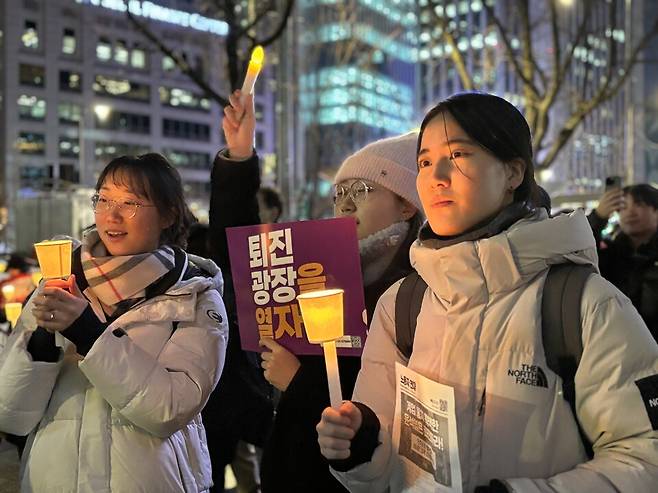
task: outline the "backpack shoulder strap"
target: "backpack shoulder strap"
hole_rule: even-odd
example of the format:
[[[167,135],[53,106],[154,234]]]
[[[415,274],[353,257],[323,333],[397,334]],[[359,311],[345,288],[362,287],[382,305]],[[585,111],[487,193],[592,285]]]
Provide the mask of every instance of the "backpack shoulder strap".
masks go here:
[[[395,313],[396,344],[401,353],[408,359],[412,353],[418,315],[422,305],[423,298],[427,285],[420,275],[414,270],[404,278],[399,288],[396,296]]]
[[[577,422],[575,387],[575,375],[579,365],[583,350],[582,344],[581,305],[582,296],[585,284],[590,275],[596,271],[592,266],[568,263],[551,266],[544,285],[542,301],[542,336],[547,365],[555,373],[561,377],[563,384],[563,395],[569,404]],[[593,456],[592,447],[578,423],[581,438],[589,457]]]

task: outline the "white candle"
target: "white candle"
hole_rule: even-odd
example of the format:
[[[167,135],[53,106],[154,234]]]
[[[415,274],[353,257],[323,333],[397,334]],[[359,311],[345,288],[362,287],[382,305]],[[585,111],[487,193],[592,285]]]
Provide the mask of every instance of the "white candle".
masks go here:
[[[342,394],[339,374],[336,345],[334,340],[325,342],[322,344],[324,352],[325,362],[327,374],[329,391],[331,407],[337,410],[339,409],[342,403]]]
[[[253,93],[256,80],[262,68],[264,60],[264,49],[260,46],[256,46],[252,52],[245,79],[241,90],[243,97]]]
[[[336,344],[335,340],[343,336],[343,297],[344,291],[340,289],[328,289],[330,290],[313,291],[300,294],[297,298],[304,322],[307,337],[309,342],[322,344],[327,374],[330,400],[331,406],[337,410],[342,404],[342,396],[338,365]]]

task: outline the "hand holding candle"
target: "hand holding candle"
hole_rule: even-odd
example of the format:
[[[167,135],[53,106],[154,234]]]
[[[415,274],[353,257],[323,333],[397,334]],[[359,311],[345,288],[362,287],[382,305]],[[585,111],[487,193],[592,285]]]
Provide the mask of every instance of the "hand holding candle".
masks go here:
[[[343,336],[343,289],[331,289],[330,290],[314,291],[302,294],[297,297],[304,322],[309,342],[322,344],[324,352],[329,388],[330,399],[332,408],[337,409],[341,406],[342,397],[335,340]]]

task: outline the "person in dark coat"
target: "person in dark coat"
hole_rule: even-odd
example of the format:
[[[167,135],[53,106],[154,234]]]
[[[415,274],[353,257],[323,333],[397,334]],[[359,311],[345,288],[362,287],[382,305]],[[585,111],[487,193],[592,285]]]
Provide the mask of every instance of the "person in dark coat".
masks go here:
[[[408,256],[409,247],[415,239],[423,219],[415,186],[416,170],[415,156],[416,134],[409,134],[371,144],[346,160],[336,176],[335,216],[350,216],[356,219],[364,282],[366,311],[370,319],[380,295],[393,283],[411,272]],[[263,364],[265,377],[282,392],[271,434],[265,445],[261,470],[262,492],[322,492],[345,491],[329,472],[328,465],[320,454],[315,427],[322,410],[329,402],[328,388],[324,359],[320,356],[296,356],[271,340],[266,340]],[[228,147],[219,153],[212,178],[210,237],[222,233],[212,217],[228,208],[241,214],[241,224],[258,224],[260,215],[252,202],[258,189],[259,161],[252,144],[254,139],[253,110],[248,97],[242,105],[239,92],[231,96],[231,105],[226,108],[223,125]],[[361,360],[356,357],[339,357],[343,397],[350,398]],[[224,182],[222,188],[240,192],[239,202],[227,195],[219,196],[217,186],[220,180]]]
[[[245,162],[240,152],[244,152],[248,158],[254,152],[251,143],[246,151],[233,144],[243,135],[252,134],[256,126],[252,108],[248,115],[242,120],[239,129],[229,128],[227,118],[223,119],[227,148],[219,152],[213,164],[211,175],[211,188],[208,235],[209,255],[221,269],[225,278],[224,300],[229,320],[229,340],[224,370],[219,383],[202,413],[206,429],[213,472],[214,492],[224,492],[224,468],[234,460],[239,440],[262,447],[269,433],[274,411],[272,388],[263,377],[258,354],[241,350],[234,288],[230,265],[226,235],[226,228],[260,223],[257,195],[260,187],[260,173],[257,155]],[[250,95],[246,105],[253,108],[253,99]],[[240,96],[233,94],[230,101],[237,101]]]
[[[655,339],[658,339],[658,190],[649,184],[638,184],[608,191],[602,196],[598,206],[588,217],[597,242],[599,258],[599,267],[602,275],[629,297],[647,325]],[[612,238],[602,238],[602,231],[606,227],[609,217],[615,210],[619,210],[619,223],[620,231]]]

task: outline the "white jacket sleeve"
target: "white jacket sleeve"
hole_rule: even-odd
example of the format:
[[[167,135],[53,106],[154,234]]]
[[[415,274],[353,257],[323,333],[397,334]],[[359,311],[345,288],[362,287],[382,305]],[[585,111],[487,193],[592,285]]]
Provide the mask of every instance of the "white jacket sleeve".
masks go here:
[[[228,339],[228,327],[225,309],[218,292],[213,290],[199,294],[196,311],[196,321],[180,323],[156,359],[132,342],[128,336],[116,336],[111,329],[106,330],[94,344],[79,367],[93,385],[110,404],[116,410],[137,426],[158,437],[167,437],[184,427],[202,410],[221,375]]]
[[[32,304],[30,301],[24,309],[15,330],[9,338],[6,345],[0,354],[0,431],[20,435],[27,435],[36,427],[42,418],[49,401],[63,362],[63,357],[57,363],[51,363],[33,360],[27,349],[28,343],[36,326],[34,318],[31,313]]]
[[[394,319],[396,294],[400,283],[396,283],[383,294],[376,307],[362,356],[362,365],[356,382],[352,400],[366,405],[374,411],[380,421],[379,444],[375,450],[371,461],[360,465],[346,472],[331,471],[351,493],[387,491],[398,457],[392,450],[392,430],[395,408],[395,361],[406,365],[406,360],[398,350],[395,340],[395,328]]]
[[[647,378],[653,386],[658,400],[658,346],[630,301],[604,279],[595,275],[586,284],[581,307],[583,354],[575,379],[577,413],[580,424],[593,445],[595,458],[570,470],[547,479],[506,479],[507,486],[514,492],[532,493],[565,492],[594,493],[617,492],[650,493],[658,490],[658,433],[649,418],[650,402],[642,396],[637,381]]]

